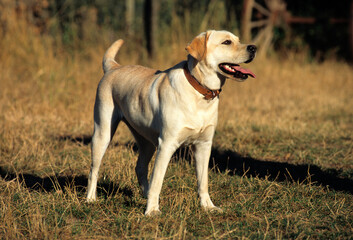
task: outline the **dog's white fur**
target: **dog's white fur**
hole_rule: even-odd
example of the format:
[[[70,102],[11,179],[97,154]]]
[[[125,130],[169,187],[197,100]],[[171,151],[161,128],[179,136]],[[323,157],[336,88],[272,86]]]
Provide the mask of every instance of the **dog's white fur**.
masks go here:
[[[198,192],[202,207],[207,210],[221,210],[212,203],[208,191],[208,168],[212,142],[217,123],[219,99],[205,100],[203,96],[192,87],[184,75],[183,67],[186,63],[191,74],[203,85],[213,90],[220,89],[227,78],[235,78],[226,74],[219,69],[218,64],[225,62],[239,64],[251,60],[250,53],[246,50],[248,45],[240,44],[238,37],[227,31],[215,31],[211,30],[200,34],[186,48],[189,54],[188,59],[163,72],[141,66],[121,66],[114,59],[123,42],[122,40],[116,41],[106,52],[103,59],[104,76],[98,86],[94,111],[94,132],[92,140],[92,166],[88,183],[87,201],[94,201],[96,197],[97,180],[100,163],[120,121],[125,122],[134,136],[138,145],[139,155],[136,168],[137,177],[143,193],[148,199],[145,215],[154,215],[159,213],[159,196],[167,166],[174,152],[183,144],[193,144],[198,186]],[[148,174],[148,166],[157,146],[157,153],[154,167],[149,183],[147,178]],[[222,44],[226,40],[231,40],[231,45]]]

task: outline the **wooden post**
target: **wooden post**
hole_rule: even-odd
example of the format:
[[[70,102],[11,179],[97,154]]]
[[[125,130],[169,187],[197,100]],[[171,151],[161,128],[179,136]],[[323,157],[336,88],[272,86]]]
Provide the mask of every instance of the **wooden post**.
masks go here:
[[[250,42],[252,38],[251,35],[251,18],[254,1],[255,0],[244,0],[243,3],[242,15],[241,20],[241,36],[242,42]]]
[[[134,34],[134,27],[133,25],[135,17],[135,0],[127,0],[125,1],[126,5],[126,10],[125,14],[126,18],[126,32],[128,36],[130,36]]]
[[[349,20],[349,42],[350,42],[349,44],[351,48],[351,59],[353,62],[353,1],[351,1],[351,6]]]

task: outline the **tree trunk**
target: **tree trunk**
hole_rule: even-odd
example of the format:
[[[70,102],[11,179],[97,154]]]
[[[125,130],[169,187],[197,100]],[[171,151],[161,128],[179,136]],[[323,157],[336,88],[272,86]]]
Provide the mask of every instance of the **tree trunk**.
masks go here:
[[[145,0],[145,17],[144,15],[145,23],[145,27],[146,45],[149,57],[154,58],[156,54],[156,50],[158,46],[158,41],[157,37],[158,31],[158,19],[159,5],[159,1],[157,0]]]

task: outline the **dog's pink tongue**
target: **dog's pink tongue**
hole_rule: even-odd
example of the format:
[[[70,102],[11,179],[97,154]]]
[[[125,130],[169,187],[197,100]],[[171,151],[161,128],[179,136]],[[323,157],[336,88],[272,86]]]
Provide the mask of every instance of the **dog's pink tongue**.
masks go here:
[[[254,78],[255,78],[255,74],[250,71],[250,70],[243,68],[239,66],[232,67],[235,69],[235,70],[247,75],[249,75]]]

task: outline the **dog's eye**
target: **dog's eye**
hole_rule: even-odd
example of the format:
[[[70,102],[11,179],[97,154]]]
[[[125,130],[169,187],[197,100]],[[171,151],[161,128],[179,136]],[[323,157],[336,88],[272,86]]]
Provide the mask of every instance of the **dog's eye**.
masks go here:
[[[222,44],[226,45],[230,45],[232,42],[229,40],[224,40],[226,41],[222,42]]]

